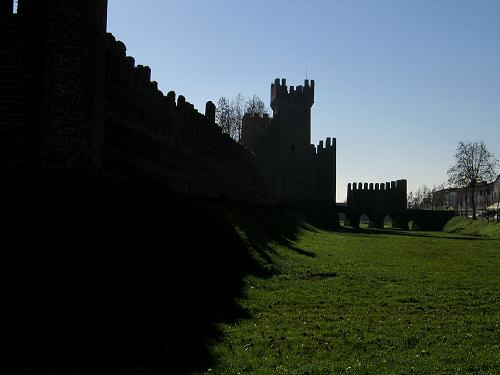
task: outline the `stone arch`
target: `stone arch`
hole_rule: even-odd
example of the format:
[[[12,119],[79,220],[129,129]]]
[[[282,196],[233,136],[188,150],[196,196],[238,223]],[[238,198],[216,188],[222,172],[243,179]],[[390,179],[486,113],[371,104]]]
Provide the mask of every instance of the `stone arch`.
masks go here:
[[[388,213],[383,216],[382,224],[383,228],[394,228],[396,227],[396,223],[393,217],[394,216],[389,213]]]
[[[345,212],[341,211],[338,211],[338,215],[339,223],[340,227],[343,227],[350,226],[350,221],[348,216]]]
[[[410,220],[409,216],[406,213],[402,212],[404,213],[395,213],[391,214],[392,220],[392,228],[407,230],[409,229],[409,224]]]
[[[412,230],[417,231],[421,230],[421,225],[418,220],[417,220],[413,217],[412,217],[409,222],[408,225],[409,225],[409,229]]]
[[[369,214],[363,212],[359,215],[359,219],[358,221],[359,225],[357,225],[361,228],[368,228],[372,227],[373,223],[372,219]]]

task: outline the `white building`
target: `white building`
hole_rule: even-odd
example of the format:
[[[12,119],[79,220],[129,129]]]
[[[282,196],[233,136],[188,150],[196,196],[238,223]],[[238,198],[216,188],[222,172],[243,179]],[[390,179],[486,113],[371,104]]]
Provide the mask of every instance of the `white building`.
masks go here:
[[[437,191],[432,194],[433,208],[441,210],[454,210],[465,216],[470,216],[472,212],[471,192],[470,188],[450,188]],[[500,203],[500,174],[494,182],[489,183],[483,182],[476,185],[474,197],[476,209],[477,212],[486,211],[497,211],[497,207]]]
[[[497,211],[497,215],[500,208],[500,174],[492,184],[492,203],[488,208],[488,209],[493,211]]]

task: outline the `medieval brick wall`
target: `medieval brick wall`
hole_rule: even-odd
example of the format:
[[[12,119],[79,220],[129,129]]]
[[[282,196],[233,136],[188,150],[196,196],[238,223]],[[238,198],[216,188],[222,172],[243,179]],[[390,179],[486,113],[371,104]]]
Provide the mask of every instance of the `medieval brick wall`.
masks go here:
[[[104,100],[103,84],[104,42],[103,36],[106,20],[107,0],[80,1],[62,0],[19,0],[17,14],[13,14],[13,1],[2,0],[2,41],[0,49],[2,56],[0,64],[2,89],[0,104],[2,108],[2,131],[9,133],[2,140],[2,164],[6,167],[20,163],[43,168],[76,168],[89,170],[99,168],[98,146]]]
[[[176,94],[172,91],[165,95],[159,90],[156,82],[151,82],[151,72],[149,68],[141,65],[135,65],[135,60],[126,54],[126,46],[117,40],[110,34],[106,34],[106,57],[105,72],[106,82],[105,141],[103,169],[108,172],[119,172],[125,174],[143,174],[168,184],[175,190],[202,196],[226,196],[253,202],[270,203],[274,201],[253,154],[234,141],[215,124],[215,106],[209,101],[206,106],[205,114],[201,114],[181,95],[176,98]]]
[[[32,56],[32,34],[29,23],[13,12],[12,2],[2,1],[0,9],[0,120],[0,168],[13,167],[27,164],[29,157],[27,143],[30,139],[28,125],[32,118],[32,81],[33,77]]]
[[[102,130],[103,102],[103,33],[102,25],[106,17],[107,1],[95,1],[52,0],[44,2],[37,17],[43,17],[41,24],[44,34],[44,44],[40,63],[42,82],[40,95],[41,107],[40,140],[40,162],[42,167],[96,169],[100,167],[100,158],[97,154]]]
[[[12,14],[12,1],[6,6],[5,0],[0,3],[2,24],[0,105],[4,114],[0,127],[2,134],[2,169],[24,162],[33,168],[81,171],[111,175],[146,178],[162,182],[175,190],[203,196],[222,196],[267,204],[275,202],[253,154],[224,134],[215,123],[215,106],[209,101],[204,115],[200,113],[182,96],[177,97],[173,91],[165,96],[150,79],[150,68],[135,64],[134,58],[126,56],[126,46],[106,32],[107,0],[74,1],[70,0],[20,0],[18,14]]]

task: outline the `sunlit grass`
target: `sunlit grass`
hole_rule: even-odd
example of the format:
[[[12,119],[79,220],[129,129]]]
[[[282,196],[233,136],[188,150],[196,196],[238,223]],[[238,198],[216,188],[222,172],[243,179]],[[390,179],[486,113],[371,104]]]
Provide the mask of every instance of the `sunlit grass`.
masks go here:
[[[252,318],[229,324],[220,324],[224,334],[223,339],[213,343],[213,352],[218,363],[209,373],[226,374],[398,374],[471,373],[500,374],[500,241],[462,238],[444,233],[379,232],[361,230],[357,233],[314,230],[302,230],[297,241],[286,245],[272,245],[269,254],[275,274],[269,278],[247,277],[245,295],[239,302]]]
[[[477,236],[490,237],[500,239],[500,222],[493,221],[489,222],[483,219],[474,220],[461,217],[455,217],[447,223],[444,229],[446,232],[453,233],[458,233]]]

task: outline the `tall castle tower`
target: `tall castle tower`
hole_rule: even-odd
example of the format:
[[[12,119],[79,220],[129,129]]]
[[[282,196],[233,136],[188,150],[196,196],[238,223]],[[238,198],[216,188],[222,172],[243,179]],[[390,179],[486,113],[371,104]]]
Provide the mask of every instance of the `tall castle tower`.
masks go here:
[[[273,111],[273,117],[279,124],[286,124],[281,131],[282,140],[289,143],[290,147],[295,146],[295,148],[305,147],[309,147],[311,140],[311,109],[314,103],[314,81],[305,80],[304,86],[292,86],[288,89],[286,83],[286,79],[276,79],[271,86],[271,107]]]
[[[301,210],[328,221],[327,217],[332,217],[335,210],[335,200],[336,144],[335,139],[327,138],[326,142],[321,141],[317,148],[311,144],[311,109],[314,103],[314,93],[315,85],[314,81],[305,80],[304,85],[288,87],[285,79],[276,79],[271,86],[271,107],[273,111],[273,118],[244,115],[241,142],[255,154],[260,159],[267,170],[279,201],[281,205]]]

